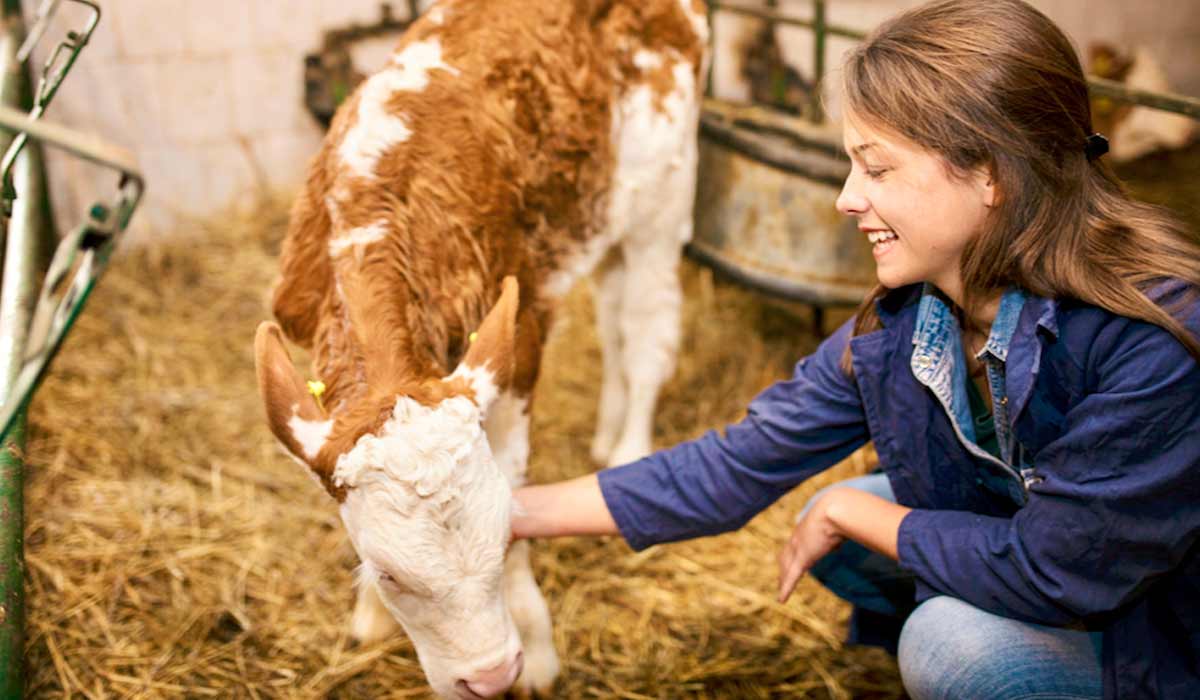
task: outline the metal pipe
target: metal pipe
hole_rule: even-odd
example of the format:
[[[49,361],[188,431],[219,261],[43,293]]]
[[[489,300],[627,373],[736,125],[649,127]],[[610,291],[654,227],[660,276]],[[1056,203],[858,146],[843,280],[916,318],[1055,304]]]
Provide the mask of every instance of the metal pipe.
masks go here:
[[[38,291],[37,283],[47,258],[45,186],[39,149],[28,148],[16,165],[16,184],[20,195],[6,231],[2,281],[0,285],[0,396],[7,396],[20,370],[30,320]],[[17,698],[22,696],[24,686],[23,665],[25,626],[23,527],[24,514],[23,477],[24,420],[24,415],[0,445],[0,619],[0,698]],[[0,86],[0,100],[6,105],[27,110],[32,107],[32,93],[27,71],[15,56],[25,37],[20,0],[3,0],[0,17],[0,59],[3,69]],[[6,150],[13,137],[6,133],[0,139]]]
[[[813,0],[814,69],[810,108],[810,118],[815,124],[824,121],[824,114],[822,102],[822,87],[824,83],[826,55],[826,38],[828,30],[826,19],[826,5],[824,0]]]
[[[1130,88],[1120,83],[1110,80],[1092,76],[1088,78],[1090,92],[1094,95],[1109,97],[1116,100],[1133,103],[1155,109],[1177,113],[1200,121],[1200,99],[1169,92],[1153,92]]]
[[[712,10],[724,10],[736,14],[750,16],[776,23],[813,29],[816,22],[783,14],[777,11],[715,0],[711,4]],[[839,25],[825,24],[825,33],[847,38],[860,40],[866,37],[866,33]]]

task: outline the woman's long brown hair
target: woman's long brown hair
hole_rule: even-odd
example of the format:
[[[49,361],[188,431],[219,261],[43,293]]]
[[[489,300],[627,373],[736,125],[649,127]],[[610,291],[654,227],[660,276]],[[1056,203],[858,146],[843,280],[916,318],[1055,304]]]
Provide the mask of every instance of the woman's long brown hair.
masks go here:
[[[1156,282],[1172,277],[1200,286],[1200,242],[1163,209],[1131,199],[1104,159],[1088,160],[1084,145],[1093,128],[1088,90],[1080,62],[1068,38],[1051,20],[1021,0],[937,0],[907,11],[880,26],[847,57],[843,77],[847,113],[870,126],[901,136],[943,157],[951,172],[962,176],[979,167],[989,168],[1001,198],[984,228],[965,248],[960,265],[967,313],[1012,284],[1042,297],[1079,300],[1126,317],[1147,321],[1168,330],[1200,361],[1200,342],[1167,310],[1151,301],[1145,291]],[[855,320],[855,336],[877,329],[880,323],[874,303],[889,290],[879,285],[865,299]],[[851,372],[849,348],[843,358],[843,368]]]

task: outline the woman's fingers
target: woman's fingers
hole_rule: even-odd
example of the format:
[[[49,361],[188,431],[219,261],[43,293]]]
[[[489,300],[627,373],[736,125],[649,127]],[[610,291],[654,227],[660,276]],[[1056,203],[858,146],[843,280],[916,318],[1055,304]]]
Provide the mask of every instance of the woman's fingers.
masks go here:
[[[792,535],[781,551],[779,558],[780,572],[778,598],[780,603],[785,602],[794,590],[799,580],[805,572],[806,564],[802,555],[801,546],[803,536],[799,524],[793,531]]]
[[[804,569],[797,564],[794,563],[781,574],[780,586],[778,596],[778,603],[784,603],[794,591],[800,579],[805,573]]]

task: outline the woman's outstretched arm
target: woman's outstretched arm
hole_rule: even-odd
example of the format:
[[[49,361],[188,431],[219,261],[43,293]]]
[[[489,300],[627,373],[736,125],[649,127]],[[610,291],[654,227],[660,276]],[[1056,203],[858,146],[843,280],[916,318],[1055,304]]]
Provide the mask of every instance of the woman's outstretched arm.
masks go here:
[[[536,538],[581,535],[617,535],[619,531],[603,496],[595,473],[573,479],[550,484],[526,486],[517,489],[514,494],[517,506],[514,510],[511,523],[513,539]]]

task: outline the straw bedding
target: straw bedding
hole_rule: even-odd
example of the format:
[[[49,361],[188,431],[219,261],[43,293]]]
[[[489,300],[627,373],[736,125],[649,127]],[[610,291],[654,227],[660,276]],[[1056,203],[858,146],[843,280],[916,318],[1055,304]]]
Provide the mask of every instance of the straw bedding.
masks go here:
[[[241,216],[224,216],[165,242],[119,256],[89,304],[32,408],[27,494],[28,686],[30,697],[428,697],[428,688],[406,638],[355,649],[346,637],[355,560],[332,501],[278,448],[265,426],[253,376],[252,337],[257,322],[268,317],[266,294],[274,277],[287,208],[277,201]],[[620,539],[566,539],[536,543],[533,566],[552,609],[564,669],[555,694],[573,698],[780,697],[894,697],[901,693],[895,664],[882,652],[841,647],[847,608],[813,582],[805,582],[787,606],[774,603],[775,553],[814,482],[732,535],[632,553]],[[780,309],[687,263],[685,344],[675,379],[666,387],[656,423],[656,443],[665,446],[739,418],[750,398],[814,348],[818,340],[806,311]],[[575,290],[550,347],[534,406],[532,481],[549,481],[586,473],[600,370],[587,285]],[[841,477],[869,468],[870,457],[863,452],[836,470]]]
[[[251,341],[256,324],[268,316],[266,294],[274,276],[287,207],[277,200],[241,215],[225,215],[163,243],[123,254],[102,282],[32,407],[27,493],[28,691],[29,697],[422,698],[430,696],[409,642],[404,637],[358,649],[346,637],[355,559],[332,502],[299,467],[281,454],[265,427],[255,386]],[[797,510],[818,487],[872,467],[869,449],[805,485],[734,534],[632,553],[619,539],[566,539],[536,543],[533,564],[553,612],[557,646],[565,666],[555,694],[564,698],[653,698],[902,697],[896,663],[882,651],[842,646],[848,607],[809,579],[786,606],[774,603],[775,556]],[[656,443],[664,446],[738,419],[752,396],[815,348],[818,339],[807,311],[766,302],[690,264],[684,265],[686,295],[684,348],[674,380],[666,387],[656,422]],[[586,284],[572,294],[558,334],[552,339],[534,406],[532,481],[551,481],[588,472],[600,359]],[[1196,228],[1200,217],[1188,195],[1200,175],[1200,147],[1181,155],[1164,155],[1129,173],[1158,180],[1135,188],[1141,196],[1174,205]]]

